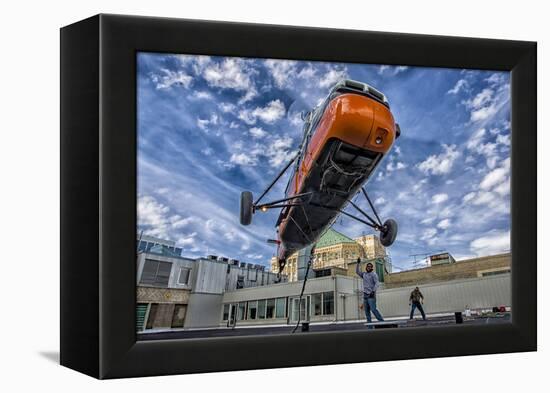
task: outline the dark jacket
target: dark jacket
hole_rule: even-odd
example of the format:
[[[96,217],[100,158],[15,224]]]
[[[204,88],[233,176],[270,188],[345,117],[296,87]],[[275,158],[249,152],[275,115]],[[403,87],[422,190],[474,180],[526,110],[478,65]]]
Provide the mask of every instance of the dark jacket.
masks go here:
[[[413,290],[410,295],[409,301],[416,303],[420,303],[421,298],[423,301],[424,297],[420,291],[421,290]]]

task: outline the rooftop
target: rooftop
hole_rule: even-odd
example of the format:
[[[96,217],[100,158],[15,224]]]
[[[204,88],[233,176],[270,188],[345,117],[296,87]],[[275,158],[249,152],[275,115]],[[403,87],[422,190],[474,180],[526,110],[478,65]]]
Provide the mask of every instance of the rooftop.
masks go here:
[[[316,244],[317,249],[343,243],[357,243],[354,240],[333,229],[334,228],[329,228],[321,237]]]

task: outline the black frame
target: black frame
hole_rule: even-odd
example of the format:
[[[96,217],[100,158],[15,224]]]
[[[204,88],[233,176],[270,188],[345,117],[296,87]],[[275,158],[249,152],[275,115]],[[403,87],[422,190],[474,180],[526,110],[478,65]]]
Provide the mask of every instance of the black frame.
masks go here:
[[[61,29],[61,364],[98,378],[107,378],[265,368],[528,351],[536,351],[536,262],[536,43],[511,41],[248,24],[109,15],[98,15]],[[316,333],[293,335],[263,336],[136,342],[135,322],[136,146],[136,51],[316,60],[346,62],[502,70],[511,71],[512,103],[511,220],[513,320],[510,325],[458,326],[439,328]]]

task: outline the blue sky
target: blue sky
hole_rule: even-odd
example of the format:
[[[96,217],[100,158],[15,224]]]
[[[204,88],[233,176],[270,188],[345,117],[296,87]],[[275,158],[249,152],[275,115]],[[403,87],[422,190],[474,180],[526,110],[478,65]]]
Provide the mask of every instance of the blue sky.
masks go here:
[[[505,72],[395,66],[139,53],[138,58],[138,230],[150,235],[173,240],[184,248],[183,255],[193,257],[215,254],[266,265],[277,250],[265,240],[275,237],[276,210],[255,215],[252,225],[244,227],[239,224],[239,199],[241,190],[249,190],[258,196],[296,151],[302,135],[301,111],[309,110],[320,102],[339,79],[348,78],[366,82],[386,94],[402,134],[366,186],[382,218],[395,218],[399,224],[399,234],[390,251],[395,269],[412,268],[414,258],[409,255],[446,250],[458,259],[510,250],[510,97],[509,74]],[[351,237],[372,233],[369,228],[348,218],[340,218],[334,228]],[[287,176],[268,194],[274,199],[282,196]],[[367,209],[366,201],[358,197],[356,202]]]

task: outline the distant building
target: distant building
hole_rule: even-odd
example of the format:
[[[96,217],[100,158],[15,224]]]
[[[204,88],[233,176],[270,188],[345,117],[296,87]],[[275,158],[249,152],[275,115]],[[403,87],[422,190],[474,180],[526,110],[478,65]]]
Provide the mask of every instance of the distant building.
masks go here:
[[[138,234],[137,239],[137,252],[148,252],[154,247],[161,247],[168,250],[177,256],[181,256],[182,248],[176,246],[174,241],[158,238],[141,234]]]
[[[457,261],[452,256],[450,253],[447,252],[431,255],[428,258],[428,262],[430,266],[445,264],[455,263]]]
[[[330,227],[316,243],[312,267],[315,272],[320,271],[325,271],[331,268],[340,268],[347,272],[349,263],[355,264],[358,257],[365,259],[374,259],[378,258],[384,262],[386,270],[391,271],[390,265],[386,263],[387,259],[386,251],[376,235],[367,235],[352,239]],[[289,257],[282,272],[289,277],[289,281],[297,281],[303,278],[299,273],[303,265],[299,251]],[[277,258],[273,257],[271,260],[271,270],[277,273],[279,268]]]
[[[211,326],[219,323],[219,313],[223,295],[226,291],[273,284],[287,281],[286,276],[266,271],[264,266],[241,262],[232,259],[210,256],[206,258],[192,259],[178,256],[164,244],[156,244],[147,252],[138,253],[137,264],[137,306],[136,325],[137,331],[157,329],[185,328]]]
[[[433,264],[427,267],[388,274],[385,276],[385,284],[387,288],[399,287],[409,285],[420,285],[422,284],[488,276],[511,273],[511,253],[504,253],[495,255],[475,258],[452,262],[440,263]]]

